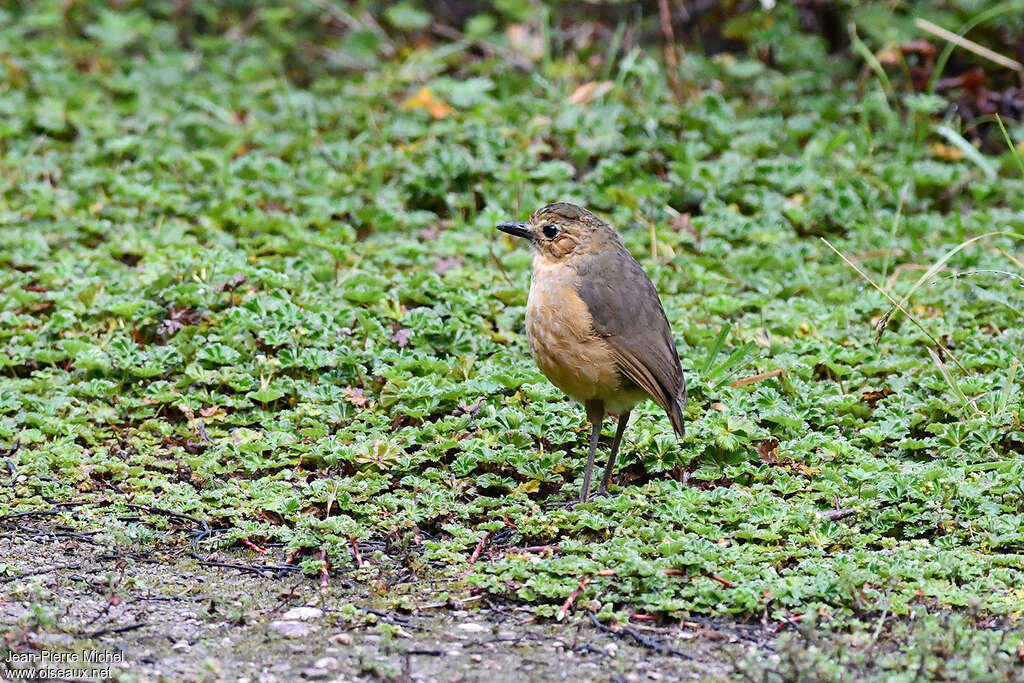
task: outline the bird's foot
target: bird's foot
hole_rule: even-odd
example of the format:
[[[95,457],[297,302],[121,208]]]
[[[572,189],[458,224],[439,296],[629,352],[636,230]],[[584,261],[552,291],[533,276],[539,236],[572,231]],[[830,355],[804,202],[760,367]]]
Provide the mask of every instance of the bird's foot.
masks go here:
[[[572,510],[577,505],[585,501],[575,500],[570,500],[566,501],[559,501],[547,502],[544,507],[548,509],[557,509]]]
[[[602,485],[598,489],[590,498],[609,498],[613,496],[608,489],[608,488]]]

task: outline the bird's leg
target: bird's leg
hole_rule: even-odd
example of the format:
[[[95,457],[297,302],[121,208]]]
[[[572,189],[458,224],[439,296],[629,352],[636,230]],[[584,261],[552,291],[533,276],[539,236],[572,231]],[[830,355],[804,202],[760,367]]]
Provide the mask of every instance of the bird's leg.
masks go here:
[[[597,447],[604,416],[604,406],[601,400],[594,401],[587,401],[585,405],[588,419],[592,426],[589,446],[589,450],[580,497],[580,503],[588,501]]]
[[[596,495],[601,496],[608,495],[608,488],[613,470],[618,450],[627,424],[630,417],[630,411],[627,411],[619,416],[617,429],[611,447],[608,463],[604,473],[603,478]]]

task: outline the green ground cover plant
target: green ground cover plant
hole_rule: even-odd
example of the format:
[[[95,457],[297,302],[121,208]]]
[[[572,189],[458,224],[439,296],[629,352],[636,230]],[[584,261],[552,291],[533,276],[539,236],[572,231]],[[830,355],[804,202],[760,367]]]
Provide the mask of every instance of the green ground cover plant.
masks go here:
[[[257,544],[318,573],[324,558],[335,571],[350,571],[355,547],[366,564],[353,572],[402,605],[414,606],[424,577],[534,605],[538,616],[556,617],[582,582],[574,607],[622,621],[634,614],[762,616],[776,622],[812,614],[843,624],[960,608],[1011,620],[1024,609],[1024,429],[1021,424],[1024,181],[1012,152],[982,156],[990,172],[948,142],[967,133],[956,118],[938,118],[944,101],[881,81],[859,57],[830,55],[822,38],[801,32],[790,6],[737,19],[750,53],[686,54],[681,71],[696,93],[681,102],[665,80],[657,46],[586,61],[543,30],[528,34],[542,49],[527,69],[510,56],[503,15],[480,14],[460,39],[410,41],[388,54],[376,29],[348,30],[315,53],[335,66],[296,77],[291,60],[303,44],[295,8],[264,8],[245,30],[211,30],[184,42],[169,8],[41,2],[0,11],[0,442],[7,445],[0,515],[55,510],[54,523],[96,529],[128,545]],[[492,227],[557,199],[584,204],[616,225],[660,290],[690,385],[686,438],[677,442],[656,406],[640,407],[623,446],[613,496],[569,509],[551,506],[578,491],[587,438],[582,411],[545,380],[530,360],[523,327],[530,255]],[[378,18],[381,34],[413,35],[429,17],[412,5],[396,5]],[[891,303],[824,243],[822,237],[894,297],[921,326],[897,312],[876,332]],[[1019,122],[1005,120],[1010,143],[1024,139]],[[1016,633],[999,645],[1015,654]]]

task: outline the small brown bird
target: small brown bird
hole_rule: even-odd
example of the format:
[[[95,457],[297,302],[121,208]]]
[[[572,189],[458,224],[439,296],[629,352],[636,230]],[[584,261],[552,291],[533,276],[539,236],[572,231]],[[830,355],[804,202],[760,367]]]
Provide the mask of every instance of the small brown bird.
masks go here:
[[[617,452],[633,406],[649,397],[664,409],[678,437],[684,434],[682,411],[687,401],[685,381],[666,315],[653,283],[623,243],[616,230],[589,211],[573,204],[558,202],[534,211],[528,222],[509,222],[496,225],[500,231],[529,240],[534,252],[531,283],[526,312],[526,329],[532,356],[547,378],[572,398],[583,403],[592,428],[580,502],[588,501],[597,445],[606,412],[620,416],[598,496],[606,495]]]

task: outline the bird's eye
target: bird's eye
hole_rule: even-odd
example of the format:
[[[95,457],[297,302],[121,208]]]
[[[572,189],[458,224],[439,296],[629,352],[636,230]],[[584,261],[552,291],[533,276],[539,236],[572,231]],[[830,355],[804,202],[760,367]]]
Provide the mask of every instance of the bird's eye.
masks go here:
[[[553,239],[557,235],[559,231],[559,227],[555,224],[548,224],[542,228],[544,236],[548,239]]]

